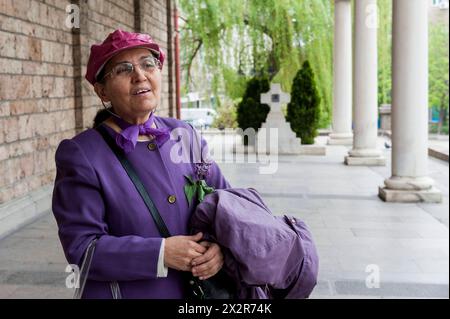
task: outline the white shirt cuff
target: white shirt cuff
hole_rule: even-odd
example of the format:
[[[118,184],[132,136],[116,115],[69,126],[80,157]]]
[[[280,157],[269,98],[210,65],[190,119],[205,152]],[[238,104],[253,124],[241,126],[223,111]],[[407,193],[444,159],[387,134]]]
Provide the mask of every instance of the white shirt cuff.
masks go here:
[[[161,242],[161,243],[158,260],[157,271],[157,277],[161,278],[163,277],[167,277],[168,273],[168,267],[165,266],[164,261],[164,251],[165,239],[163,238]]]

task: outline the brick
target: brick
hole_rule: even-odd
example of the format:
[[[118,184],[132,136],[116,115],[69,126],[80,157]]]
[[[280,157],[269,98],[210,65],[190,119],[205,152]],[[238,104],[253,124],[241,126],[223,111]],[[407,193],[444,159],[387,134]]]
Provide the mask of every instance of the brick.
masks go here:
[[[14,16],[14,13],[13,0],[3,0],[1,1],[0,2],[0,12],[6,15]]]
[[[42,174],[41,181],[42,185],[46,185],[50,184],[54,182],[55,176],[54,172],[48,172],[43,175]]]
[[[32,60],[39,61],[42,59],[42,49],[41,40],[36,38],[30,37],[28,39],[29,43],[28,44],[29,51],[28,54],[28,58]]]
[[[30,176],[33,174],[34,168],[33,153],[22,156],[19,161],[20,175],[20,179],[22,179]]]
[[[54,83],[55,79],[53,77],[45,76],[46,77],[42,77],[42,97],[49,97],[52,93],[54,90]]]
[[[15,35],[15,57],[23,59],[28,59],[29,57],[29,39],[27,36],[21,35]]]
[[[2,67],[2,73],[7,73],[18,74],[22,73],[22,62],[18,60],[2,58],[0,58],[0,64]]]
[[[10,105],[11,115],[19,115],[21,114],[32,113],[37,111],[36,102],[35,100],[15,100],[10,102]]]
[[[16,198],[20,197],[26,194],[28,190],[27,187],[27,182],[25,181],[21,181],[14,185],[13,186],[13,197]]]
[[[56,166],[54,158],[55,156],[55,149],[50,149],[46,151],[46,166],[47,172],[52,172],[55,170]]]
[[[47,99],[40,99],[36,101],[37,112],[47,112],[50,108],[49,109],[49,104],[51,100]]]
[[[68,5],[69,5],[71,1],[67,0],[55,0],[47,1],[47,0],[44,2],[51,4],[53,6],[65,11],[67,6]]]
[[[33,25],[28,22],[16,19],[15,17],[7,17],[1,24],[1,28],[4,30],[29,36],[31,35],[32,37],[34,30]]]
[[[48,73],[48,68],[47,70],[48,64],[46,63],[31,61],[21,61],[22,67],[22,73],[28,75],[43,75]]]
[[[65,43],[71,45],[73,40],[72,35],[70,31],[68,32],[60,30],[56,30],[56,35],[55,33],[56,38],[55,40],[60,43]],[[64,30],[66,30],[65,28]]]
[[[35,175],[45,173],[46,161],[47,159],[45,151],[41,151],[39,152],[34,152],[33,155],[33,162],[35,163],[33,172]]]
[[[0,84],[1,82],[0,89],[0,100],[5,100],[14,99],[16,95],[15,94],[15,89],[13,83],[13,76],[9,75],[1,75],[0,73]]]
[[[57,112],[57,118],[55,119],[56,123],[56,131],[65,131],[76,128],[75,127],[75,122],[73,119],[73,114],[74,114],[73,110],[67,110],[65,111]]]
[[[36,151],[40,151],[48,149],[50,146],[50,144],[49,137],[45,136],[41,137],[38,137],[38,138],[34,140],[34,148]]]
[[[47,24],[49,20],[49,6],[43,3],[39,3],[38,11],[39,13],[39,19],[41,24],[46,25],[48,25]]]
[[[54,122],[52,113],[46,113],[48,114],[43,113],[45,114],[32,114],[30,119],[32,128],[35,135],[36,136],[45,136],[49,134],[50,133],[54,132]]]
[[[38,76],[35,76],[31,77],[31,96],[35,98],[43,97],[42,96],[42,78]]]
[[[2,165],[4,169],[3,174],[4,185],[9,185],[15,182],[15,176],[17,172],[13,169],[17,166],[15,164],[16,160],[14,159],[9,159],[2,162]]]
[[[32,127],[30,121],[30,115],[23,115],[19,117],[18,127],[19,125],[19,139],[24,139],[32,137],[33,135]]]
[[[34,23],[42,23],[42,21],[40,21],[40,11],[39,9],[40,3],[36,1],[32,0],[30,1],[25,2],[25,4],[18,4],[18,6],[22,6],[24,5],[27,7],[25,8],[26,16],[27,20]],[[24,1],[14,1],[22,3]],[[21,10],[24,8],[20,8]]]
[[[7,148],[6,144],[1,145],[0,143],[0,162],[4,160],[9,158],[9,152]],[[2,178],[0,175],[0,179]]]
[[[12,79],[16,82],[12,83],[14,88],[12,90],[14,94],[14,98],[31,98],[32,96],[31,84],[32,82],[32,76],[16,76]]]
[[[40,59],[43,61],[49,62],[53,62],[54,58],[53,57],[53,50],[54,52],[53,46],[53,42],[42,40],[41,43],[42,58]]]
[[[41,178],[42,177],[34,175],[27,179],[27,189],[30,191],[34,190],[40,187],[41,185]]]
[[[9,200],[12,199],[13,195],[13,192],[12,187],[3,187],[2,183],[2,179],[0,177],[0,204],[4,203]]]
[[[8,153],[10,158],[19,157],[25,154],[30,154],[34,151],[33,142],[32,140],[28,140],[24,141],[20,141],[9,144],[8,145]]]
[[[65,19],[66,21],[67,13],[64,11],[49,7],[49,14],[48,25],[55,29],[62,30],[66,28],[65,23]]]
[[[14,34],[9,33],[2,31],[0,31],[0,56],[12,57],[16,57],[15,44],[15,38]]]
[[[0,117],[5,117],[10,115],[11,114],[10,109],[10,102],[6,101],[0,101]]]
[[[1,125],[3,125],[3,120],[4,119],[0,118],[0,145],[4,143],[5,139],[4,133],[3,129]]]
[[[62,61],[63,64],[73,64],[72,46],[71,48],[71,46],[66,44],[67,45],[64,45]]]
[[[19,133],[18,130],[18,118],[16,117],[5,118],[3,130],[5,138],[5,142],[9,143],[18,140]]]
[[[54,78],[54,82],[53,89],[50,93],[49,97],[64,97],[65,95],[65,91],[64,82],[65,82],[63,78]]]

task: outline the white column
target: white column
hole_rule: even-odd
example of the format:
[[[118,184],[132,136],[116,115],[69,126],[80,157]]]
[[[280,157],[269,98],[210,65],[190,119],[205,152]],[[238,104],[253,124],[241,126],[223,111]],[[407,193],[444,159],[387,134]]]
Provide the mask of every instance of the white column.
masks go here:
[[[377,67],[377,29],[378,25],[377,0],[355,0],[354,39],[355,43],[354,60],[353,68],[354,72],[353,95],[353,113],[354,117],[353,144],[353,148],[345,159],[346,165],[385,165],[385,159],[377,146],[378,129],[377,125],[378,121],[378,94]]]
[[[392,176],[385,181],[385,187],[379,189],[379,195],[383,200],[393,202],[442,202],[442,193],[433,187],[433,180],[428,175],[428,66],[428,0],[393,0],[393,71],[392,84],[393,88],[392,97]]]
[[[352,138],[352,39],[351,0],[335,0],[335,15],[334,38],[334,67],[333,109],[332,132],[329,136],[328,144],[332,145],[336,144],[347,145],[351,145],[353,141]]]

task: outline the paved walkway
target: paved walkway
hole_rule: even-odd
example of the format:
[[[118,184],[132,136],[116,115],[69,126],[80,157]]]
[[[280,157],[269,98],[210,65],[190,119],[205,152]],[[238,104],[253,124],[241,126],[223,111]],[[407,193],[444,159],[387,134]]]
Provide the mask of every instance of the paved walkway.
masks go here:
[[[377,189],[390,174],[390,167],[349,167],[342,164],[347,149],[341,145],[327,148],[328,156],[280,156],[278,171],[272,175],[259,175],[259,164],[221,164],[223,172],[234,187],[253,187],[259,190],[275,214],[290,214],[302,219],[310,226],[318,248],[320,257],[319,283],[312,296],[317,298],[449,298],[449,170],[448,163],[434,158],[429,159],[430,176],[435,179],[437,186],[444,194],[444,202],[440,204],[403,204],[383,203],[377,196]],[[71,298],[71,291],[65,288],[66,265],[56,233],[56,225],[51,214],[47,215],[0,242],[0,298]],[[365,279],[373,279],[379,274],[379,288],[367,288]],[[386,155],[390,159],[389,149],[385,149]],[[384,146],[384,140],[380,138],[380,146]],[[369,280],[373,285],[377,281]]]

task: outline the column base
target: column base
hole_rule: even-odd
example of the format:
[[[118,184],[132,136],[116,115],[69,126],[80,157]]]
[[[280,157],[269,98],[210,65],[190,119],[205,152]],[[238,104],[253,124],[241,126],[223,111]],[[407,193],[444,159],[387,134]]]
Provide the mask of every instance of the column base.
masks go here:
[[[328,145],[344,145],[349,146],[353,145],[353,134],[351,133],[331,133],[330,135],[329,133],[329,138],[327,142]]]
[[[442,195],[441,191],[433,187],[427,190],[402,190],[390,189],[379,187],[379,196],[383,201],[387,202],[410,203],[420,202],[431,203],[442,203]]]
[[[345,159],[344,163],[349,166],[385,166],[386,164],[386,158],[382,156],[374,157],[364,157],[346,156]]]

